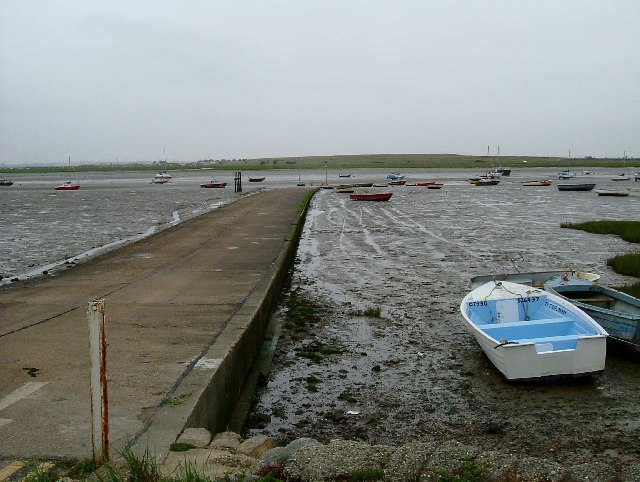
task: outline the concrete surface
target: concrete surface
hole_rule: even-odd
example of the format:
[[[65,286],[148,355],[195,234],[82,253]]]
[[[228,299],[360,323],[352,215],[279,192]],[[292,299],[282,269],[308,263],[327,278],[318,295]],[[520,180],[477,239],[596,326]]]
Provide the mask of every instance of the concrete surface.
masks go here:
[[[238,199],[232,204],[187,221],[141,241],[49,277],[0,289],[0,459],[35,457],[91,458],[92,454],[89,379],[88,302],[104,298],[106,307],[109,426],[112,456],[133,440],[161,460],[184,427],[205,427],[213,433],[222,431],[261,343],[265,327],[295,252],[297,237],[303,221],[302,206],[311,190],[297,187],[265,191]]]

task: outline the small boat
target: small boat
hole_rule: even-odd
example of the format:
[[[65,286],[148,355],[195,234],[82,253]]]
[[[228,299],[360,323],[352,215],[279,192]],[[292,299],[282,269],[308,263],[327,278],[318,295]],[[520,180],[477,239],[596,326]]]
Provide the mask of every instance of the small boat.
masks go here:
[[[67,181],[62,184],[55,187],[54,186],[54,190],[63,191],[72,191],[79,190],[80,186],[78,182],[74,183],[71,181]],[[71,169],[71,158],[69,155],[69,169]]]
[[[400,174],[401,173],[392,173],[388,175],[387,174],[387,179],[395,181],[396,180],[401,180],[405,178],[405,176]]]
[[[477,186],[492,186],[496,185],[500,183],[500,179],[483,178],[479,178],[478,180],[472,183],[473,184]]]
[[[55,187],[54,190],[63,191],[68,191],[77,190],[81,189],[79,184],[75,184],[70,181],[66,181],[66,182],[62,184]]]
[[[511,169],[503,168],[498,168],[491,172],[494,172],[499,175],[502,176],[510,176],[511,173]]]
[[[623,172],[618,175],[611,178],[612,181],[626,181],[630,180],[630,176],[628,175]]]
[[[10,186],[14,184],[14,182],[8,179],[0,179],[0,186]]]
[[[411,184],[406,184],[407,186],[411,186],[426,187],[430,189],[438,189],[442,188],[444,184],[443,183],[433,182],[417,182],[419,183]]]
[[[582,170],[582,175],[590,175],[594,173],[592,171],[584,170],[583,172]]]
[[[341,178],[348,178],[352,177],[352,174],[350,173],[340,173],[337,175]]]
[[[544,180],[538,180],[522,181],[521,184],[523,187],[536,186],[549,186],[553,183],[552,182],[551,180],[546,179]]]
[[[154,179],[159,180],[163,180],[163,179],[168,181],[168,180],[172,179],[172,175],[170,174],[165,170],[161,171],[160,171],[155,175]]]
[[[612,338],[633,344],[636,350],[640,352],[640,299],[619,291],[575,277],[569,274],[565,273],[551,278],[544,283],[544,289],[569,301],[588,314],[609,333]]]
[[[578,183],[574,184],[558,184],[557,186],[559,191],[590,191],[594,189],[596,184],[594,183]]]
[[[388,185],[393,186],[400,185],[404,185],[406,184],[406,180],[400,179],[398,180],[392,180],[388,182]]]
[[[388,201],[392,197],[392,193],[359,193],[357,194],[350,194],[350,199],[358,201]]]
[[[228,183],[220,181],[214,180],[208,182],[207,183],[201,184],[201,188],[225,188],[227,184]]]
[[[254,177],[248,176],[249,182],[263,182],[265,179],[265,177]]]
[[[640,172],[634,174],[634,182],[636,182],[640,180]]]
[[[338,193],[353,193],[355,192],[354,189],[350,189],[349,188],[345,189],[339,189],[335,191]]]
[[[428,189],[440,189],[445,185],[442,183],[435,183],[435,182],[430,185],[427,186]]]
[[[576,177],[575,172],[569,170],[565,170],[558,173],[558,178],[561,179],[567,179],[574,178]]]
[[[152,177],[151,183],[156,184],[164,184],[169,182],[169,180],[168,178],[158,177],[154,177],[153,179]]]
[[[568,301],[547,291],[521,284],[504,281],[489,281],[467,294],[461,302],[460,309],[468,328],[474,336],[489,359],[507,380],[541,380],[551,377],[592,375],[603,371],[605,366],[607,332],[588,315]]]
[[[626,197],[630,195],[630,189],[612,189],[604,188],[602,189],[595,189],[595,191],[598,195],[599,196],[609,196],[622,197]]]
[[[544,271],[513,273],[496,273],[492,274],[475,276],[470,279],[469,284],[469,289],[474,289],[490,281],[508,281],[514,283],[521,284],[538,288],[543,288],[545,282],[554,276],[567,274],[578,279],[594,283],[600,279],[600,275],[593,273],[574,270],[553,270],[551,271]]]

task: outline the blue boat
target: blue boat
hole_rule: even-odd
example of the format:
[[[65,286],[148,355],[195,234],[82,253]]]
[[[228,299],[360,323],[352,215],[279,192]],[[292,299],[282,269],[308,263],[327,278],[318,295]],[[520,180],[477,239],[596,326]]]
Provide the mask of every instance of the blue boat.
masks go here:
[[[535,287],[506,281],[489,281],[467,294],[461,302],[460,310],[470,330],[489,359],[508,380],[540,380],[552,377],[591,375],[603,371],[605,366],[607,332],[588,315],[564,298]]]
[[[590,191],[594,189],[596,185],[595,183],[575,183],[570,184],[558,184],[557,186],[559,191]]]
[[[582,279],[577,278],[567,273],[562,273],[554,276],[544,283],[545,290],[566,299],[587,313],[608,332],[613,339],[632,344],[636,350],[640,352],[640,299],[608,287]]]

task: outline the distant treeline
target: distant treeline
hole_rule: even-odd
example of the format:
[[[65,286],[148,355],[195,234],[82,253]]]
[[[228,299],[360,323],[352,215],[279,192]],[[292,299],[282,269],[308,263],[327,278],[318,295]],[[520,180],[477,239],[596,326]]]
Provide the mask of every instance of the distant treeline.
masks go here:
[[[590,156],[581,159],[557,157],[511,156],[474,156],[450,154],[365,154],[363,155],[348,155],[318,156],[220,160],[211,159],[185,163],[175,162],[133,163],[129,164],[79,163],[71,169],[67,166],[5,167],[0,168],[0,172],[47,172],[76,171],[111,171],[115,170],[146,171],[162,169],[177,170],[202,169],[225,170],[307,169],[320,169],[325,167],[333,169],[382,168],[397,170],[416,168],[477,168],[481,166],[494,167],[552,167],[572,170],[597,167],[621,168],[626,166],[631,169],[639,169],[640,159],[594,158]]]

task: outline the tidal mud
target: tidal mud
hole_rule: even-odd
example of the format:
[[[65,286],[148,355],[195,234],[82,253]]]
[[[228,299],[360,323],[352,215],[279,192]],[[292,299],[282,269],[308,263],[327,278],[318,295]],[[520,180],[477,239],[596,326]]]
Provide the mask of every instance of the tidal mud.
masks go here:
[[[559,192],[556,187],[523,188],[514,175],[494,187],[475,187],[459,179],[443,179],[445,187],[439,191],[416,187],[390,187],[394,194],[388,203],[351,202],[347,194],[321,190],[312,201],[299,249],[291,285],[276,316],[285,324],[269,377],[258,391],[245,434],[268,434],[283,444],[297,437],[311,437],[324,441],[336,438],[361,440],[374,444],[400,445],[415,441],[446,442],[457,441],[489,451],[498,449],[520,456],[533,456],[573,464],[599,459],[613,466],[640,464],[640,389],[640,356],[610,342],[604,374],[587,378],[539,383],[508,383],[490,363],[471,334],[466,331],[458,308],[472,276],[491,273],[577,269],[599,273],[603,284],[617,286],[635,281],[613,273],[606,265],[607,258],[637,248],[614,236],[603,236],[561,228],[560,223],[604,219],[640,220],[640,196],[606,201],[590,192]],[[318,314],[307,322],[287,323],[287,311],[300,305]]]

